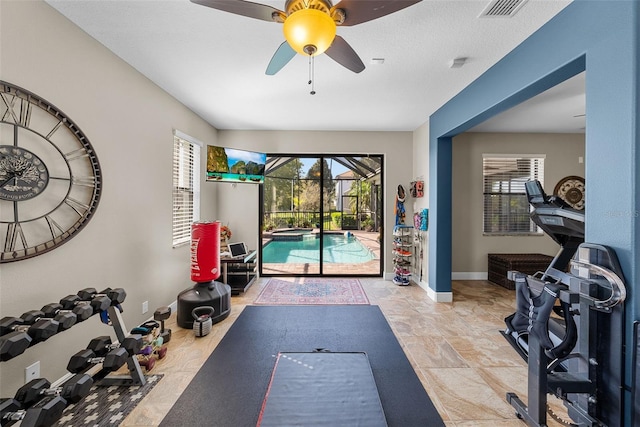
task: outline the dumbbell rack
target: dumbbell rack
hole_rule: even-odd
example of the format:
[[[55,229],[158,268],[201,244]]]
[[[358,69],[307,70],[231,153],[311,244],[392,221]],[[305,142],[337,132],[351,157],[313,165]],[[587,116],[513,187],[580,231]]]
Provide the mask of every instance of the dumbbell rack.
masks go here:
[[[110,375],[102,379],[98,384],[101,386],[131,386],[136,385],[141,386],[147,383],[136,355],[131,355],[127,360],[127,364],[129,371],[129,375]],[[120,312],[118,308],[114,306],[110,306],[108,309],[109,318],[119,342],[123,342],[128,335]]]
[[[127,359],[127,363],[129,371],[129,375],[110,375],[102,379],[97,385],[112,386],[131,386],[135,385],[140,386],[146,384],[146,378],[144,376],[136,355],[132,355]],[[109,319],[118,340],[121,342],[126,338],[128,334],[123,321],[119,308],[113,305],[108,307],[107,311],[109,315]]]

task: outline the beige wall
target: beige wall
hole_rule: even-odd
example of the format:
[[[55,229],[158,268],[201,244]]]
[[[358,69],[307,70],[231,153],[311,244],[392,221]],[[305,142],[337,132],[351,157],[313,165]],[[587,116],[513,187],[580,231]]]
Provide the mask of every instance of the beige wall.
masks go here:
[[[31,259],[0,266],[0,316],[18,316],[27,310],[36,309],[86,287],[124,287],[128,293],[123,315],[128,328],[135,326],[152,315],[155,308],[173,302],[180,291],[190,285],[188,246],[172,249],[171,238],[172,198],[172,159],[173,129],[177,129],[206,143],[216,143],[216,130],[113,54],[45,3],[38,1],[0,1],[0,78],[37,94],[55,105],[74,120],[91,141],[101,164],[104,180],[103,195],[94,217],[78,235],[56,250]],[[111,333],[111,329],[94,318],[29,349],[21,356],[0,364],[1,396],[11,396],[24,381],[24,367],[39,359],[43,376],[55,381],[63,375],[69,356],[84,347],[92,337]],[[215,217],[215,207],[203,202],[202,218]],[[215,188],[203,186],[203,200],[214,198]],[[150,312],[142,315],[142,301],[149,301]]]
[[[487,271],[487,253],[509,253],[528,252],[555,255],[560,247],[548,236],[483,236],[482,227],[483,210],[482,165],[482,156],[486,153],[515,154],[545,154],[544,190],[552,195],[556,183],[563,178],[570,175],[584,176],[584,163],[579,163],[579,158],[585,156],[584,134],[520,134],[498,133],[465,133],[455,137],[453,141],[452,254],[452,269],[454,276],[459,273],[471,273],[471,278],[480,278],[475,273]],[[457,277],[465,278],[464,274]]]
[[[385,262],[384,269],[385,273],[392,273],[391,250],[392,232],[395,221],[394,210],[394,203],[397,186],[401,183],[406,189],[412,179],[412,132],[319,132],[283,131],[218,131],[218,142],[224,146],[274,153],[327,154],[384,154],[384,193],[385,237],[386,247],[384,251]],[[228,184],[211,183],[210,185],[220,185],[217,195],[218,214],[221,221],[229,223],[233,230],[239,230],[239,236],[248,243],[253,242],[257,246],[258,226],[258,197],[257,188],[248,184],[239,184],[235,186]],[[407,215],[407,223],[411,220],[413,211],[410,203],[406,203]],[[242,204],[243,209],[238,209],[236,204],[244,200],[248,202]]]
[[[413,136],[413,180],[423,180],[425,184],[424,187],[424,196],[421,198],[412,199],[412,204],[413,212],[418,212],[425,208],[429,209],[429,122],[427,122],[414,131]],[[418,232],[422,252],[422,256],[417,259],[421,260],[413,267],[413,280],[419,283],[421,287],[428,288],[428,241],[429,231]]]

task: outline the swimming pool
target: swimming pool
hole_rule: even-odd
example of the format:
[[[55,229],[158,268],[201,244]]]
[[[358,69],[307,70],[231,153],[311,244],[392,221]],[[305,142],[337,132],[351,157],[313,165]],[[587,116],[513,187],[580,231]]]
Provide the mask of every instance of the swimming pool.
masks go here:
[[[317,235],[313,234],[309,234],[300,240],[273,240],[263,247],[262,254],[262,259],[263,263],[319,263],[319,247],[320,241]],[[350,264],[363,263],[374,259],[372,252],[358,241],[354,236],[346,237],[340,234],[325,234],[323,238],[323,263],[341,263]]]

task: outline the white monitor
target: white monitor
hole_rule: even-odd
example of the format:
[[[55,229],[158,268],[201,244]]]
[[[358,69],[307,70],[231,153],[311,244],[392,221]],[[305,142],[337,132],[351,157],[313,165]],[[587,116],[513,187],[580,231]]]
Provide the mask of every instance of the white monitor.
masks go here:
[[[247,255],[248,253],[246,246],[244,242],[239,242],[237,243],[230,243],[228,244],[229,252],[231,253],[231,257],[242,257]]]

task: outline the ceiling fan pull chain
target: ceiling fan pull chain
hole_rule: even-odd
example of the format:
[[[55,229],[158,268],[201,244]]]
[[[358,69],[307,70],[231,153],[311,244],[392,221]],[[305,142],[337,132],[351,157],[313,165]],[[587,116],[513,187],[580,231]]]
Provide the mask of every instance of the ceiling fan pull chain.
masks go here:
[[[308,84],[311,84],[311,89],[310,93],[311,95],[315,95],[316,93],[314,89],[314,83],[315,78],[314,71],[314,66],[315,62],[313,56],[309,56],[309,79]]]

